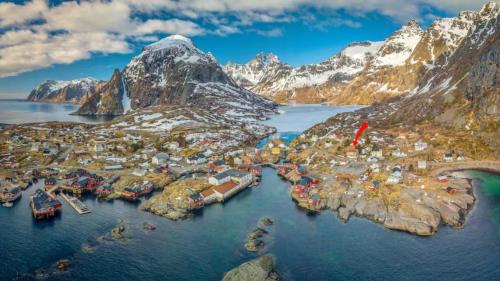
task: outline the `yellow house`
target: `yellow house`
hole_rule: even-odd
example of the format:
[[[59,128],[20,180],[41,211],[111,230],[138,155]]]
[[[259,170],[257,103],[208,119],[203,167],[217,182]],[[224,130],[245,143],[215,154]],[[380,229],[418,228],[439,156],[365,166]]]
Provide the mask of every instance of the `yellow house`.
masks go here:
[[[273,147],[271,150],[271,154],[276,155],[280,154],[281,152],[280,148],[278,147]]]

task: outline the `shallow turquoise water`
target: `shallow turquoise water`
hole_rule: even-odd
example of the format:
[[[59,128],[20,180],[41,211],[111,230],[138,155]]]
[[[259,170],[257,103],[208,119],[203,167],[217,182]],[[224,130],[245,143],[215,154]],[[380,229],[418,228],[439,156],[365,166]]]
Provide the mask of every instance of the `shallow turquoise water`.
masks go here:
[[[498,225],[498,211],[500,200],[498,193],[500,176],[482,172],[470,172],[478,200],[469,216],[464,229],[456,230],[443,226],[434,237],[424,238],[390,230],[364,219],[354,218],[346,224],[340,222],[332,212],[326,211],[315,215],[309,214],[297,208],[288,195],[289,184],[278,178],[273,170],[264,168],[262,184],[258,187],[247,189],[223,205],[218,204],[207,207],[199,214],[188,220],[175,222],[140,211],[137,205],[121,201],[101,202],[89,196],[84,202],[93,210],[91,214],[80,216],[64,204],[61,216],[47,222],[33,222],[27,200],[31,189],[23,193],[23,198],[12,209],[0,208],[0,280],[10,280],[18,272],[33,272],[37,269],[48,267],[59,259],[70,258],[73,266],[69,272],[49,278],[51,280],[219,280],[224,272],[239,264],[256,256],[245,251],[243,247],[246,236],[261,216],[270,216],[276,223],[270,227],[269,245],[264,252],[276,255],[278,269],[287,280],[498,280],[500,275],[500,229]],[[80,251],[83,244],[95,242],[96,238],[113,228],[119,219],[123,219],[130,238],[127,242],[108,242],[99,244],[93,253],[87,254]],[[155,224],[158,230],[148,232],[143,230],[142,225],[145,221]]]

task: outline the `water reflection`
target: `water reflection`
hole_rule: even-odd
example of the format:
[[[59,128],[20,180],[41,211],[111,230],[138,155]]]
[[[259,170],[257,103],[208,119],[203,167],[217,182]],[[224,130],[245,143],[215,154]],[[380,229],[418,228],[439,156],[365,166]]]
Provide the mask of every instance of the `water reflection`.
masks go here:
[[[109,121],[113,119],[113,116],[87,116],[69,115],[78,109],[80,105],[51,103],[38,103],[21,100],[0,100],[0,123],[11,124],[59,121],[90,123],[99,123]]]

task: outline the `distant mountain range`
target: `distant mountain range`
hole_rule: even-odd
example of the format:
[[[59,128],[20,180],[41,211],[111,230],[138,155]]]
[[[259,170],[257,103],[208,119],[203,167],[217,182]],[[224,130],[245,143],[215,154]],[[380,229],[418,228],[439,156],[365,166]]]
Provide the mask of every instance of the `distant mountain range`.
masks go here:
[[[431,90],[431,88],[423,89],[430,77],[449,67],[451,61],[468,60],[477,53],[473,51],[484,47],[484,42],[496,34],[498,28],[499,4],[491,2],[484,5],[479,12],[467,11],[459,13],[456,17],[436,19],[424,32],[415,21],[410,21],[383,41],[352,43],[337,54],[321,63],[292,67],[288,64],[280,62],[279,58],[272,54],[258,54],[255,59],[246,64],[227,63],[223,70],[241,86],[280,103],[315,103],[322,102],[336,104],[372,104],[392,97]],[[470,52],[462,52],[463,45],[468,45]],[[452,77],[455,72],[447,74]]]
[[[69,103],[80,104],[86,100],[88,91],[95,91],[99,83],[103,83],[91,77],[86,78],[68,81],[52,80],[47,80],[43,82],[30,92],[29,96],[27,97],[27,101],[44,102]]]

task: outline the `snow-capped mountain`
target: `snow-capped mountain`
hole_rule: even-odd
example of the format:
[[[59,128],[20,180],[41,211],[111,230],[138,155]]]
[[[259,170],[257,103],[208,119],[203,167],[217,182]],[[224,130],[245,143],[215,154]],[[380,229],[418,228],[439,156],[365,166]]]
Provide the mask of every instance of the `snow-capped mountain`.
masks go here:
[[[270,73],[276,73],[279,69],[284,68],[292,68],[288,65],[282,64],[277,56],[273,54],[268,54],[260,53],[252,60],[247,64],[236,64],[229,62],[223,67],[224,71],[239,85],[246,88],[250,88],[254,86],[266,77],[263,76]]]
[[[240,87],[223,71],[221,66],[210,53],[205,53],[194,46],[190,39],[179,35],[173,35],[145,47],[142,53],[132,59],[122,72],[114,75],[112,79],[118,81],[117,75],[123,83],[113,83],[115,99],[120,99],[121,106],[107,106],[107,102],[95,98],[88,101],[93,106],[81,106],[91,110],[80,110],[86,114],[97,114],[101,115],[123,113],[127,108],[136,109],[159,105],[172,106],[193,106],[210,108],[215,111],[241,117],[262,118],[265,113],[274,110],[275,104],[266,99]],[[103,93],[95,93],[99,95]]]
[[[247,64],[237,64],[229,63],[224,66],[224,70],[238,83],[242,86],[264,96],[269,97],[279,102],[286,102],[291,100],[303,102],[317,102],[324,101],[324,97],[321,92],[311,90],[328,83],[332,84],[339,83],[351,80],[353,76],[362,71],[373,55],[380,49],[381,42],[358,42],[350,45],[336,55],[321,63],[302,66],[297,68],[293,68],[288,64],[281,63],[277,56],[270,54],[260,54],[254,59]]]
[[[259,94],[283,103],[295,102],[306,103],[326,102],[336,104],[367,104],[410,93],[420,85],[427,73],[445,66],[463,42],[471,38],[480,43],[482,32],[494,32],[495,28],[486,30],[484,27],[490,19],[498,17],[498,3],[491,2],[484,5],[480,11],[465,11],[452,18],[443,18],[435,20],[425,31],[421,29],[416,21],[411,20],[383,41],[375,42],[353,43],[334,56],[321,63],[292,68],[288,64],[282,63],[274,56],[277,62],[270,67],[257,68],[258,72],[252,71],[259,57],[247,64],[228,64],[223,68],[238,84]]]
[[[338,127],[341,123],[347,126],[356,126],[356,122],[367,121],[372,128],[390,128],[396,126],[411,126],[423,123],[452,129],[478,138],[480,145],[486,144],[492,147],[500,147],[499,129],[500,111],[500,5],[492,2],[484,5],[479,12],[462,13],[455,19],[442,19],[430,26],[423,38],[432,38],[434,42],[440,42],[445,49],[435,50],[424,48],[429,40],[417,44],[417,49],[421,47],[430,54],[434,54],[435,58],[412,63],[408,71],[419,70],[420,76],[415,81],[416,85],[412,90],[390,100],[376,104],[351,113],[342,114],[312,128],[314,132],[328,132],[327,128]],[[402,67],[399,75],[407,75]],[[407,61],[404,67],[409,67],[411,62]],[[430,45],[439,46],[435,43]]]
[[[38,85],[35,89],[32,90],[27,98],[28,101],[46,102],[77,103],[83,103],[86,97],[87,92],[94,91],[99,81],[90,77],[69,81],[51,80],[47,80]]]
[[[407,60],[413,52],[416,46],[419,42],[423,34],[423,31],[415,20],[411,20],[400,29],[394,33],[382,43],[381,47],[374,58],[373,64],[373,68],[388,67],[392,67],[404,65]]]

